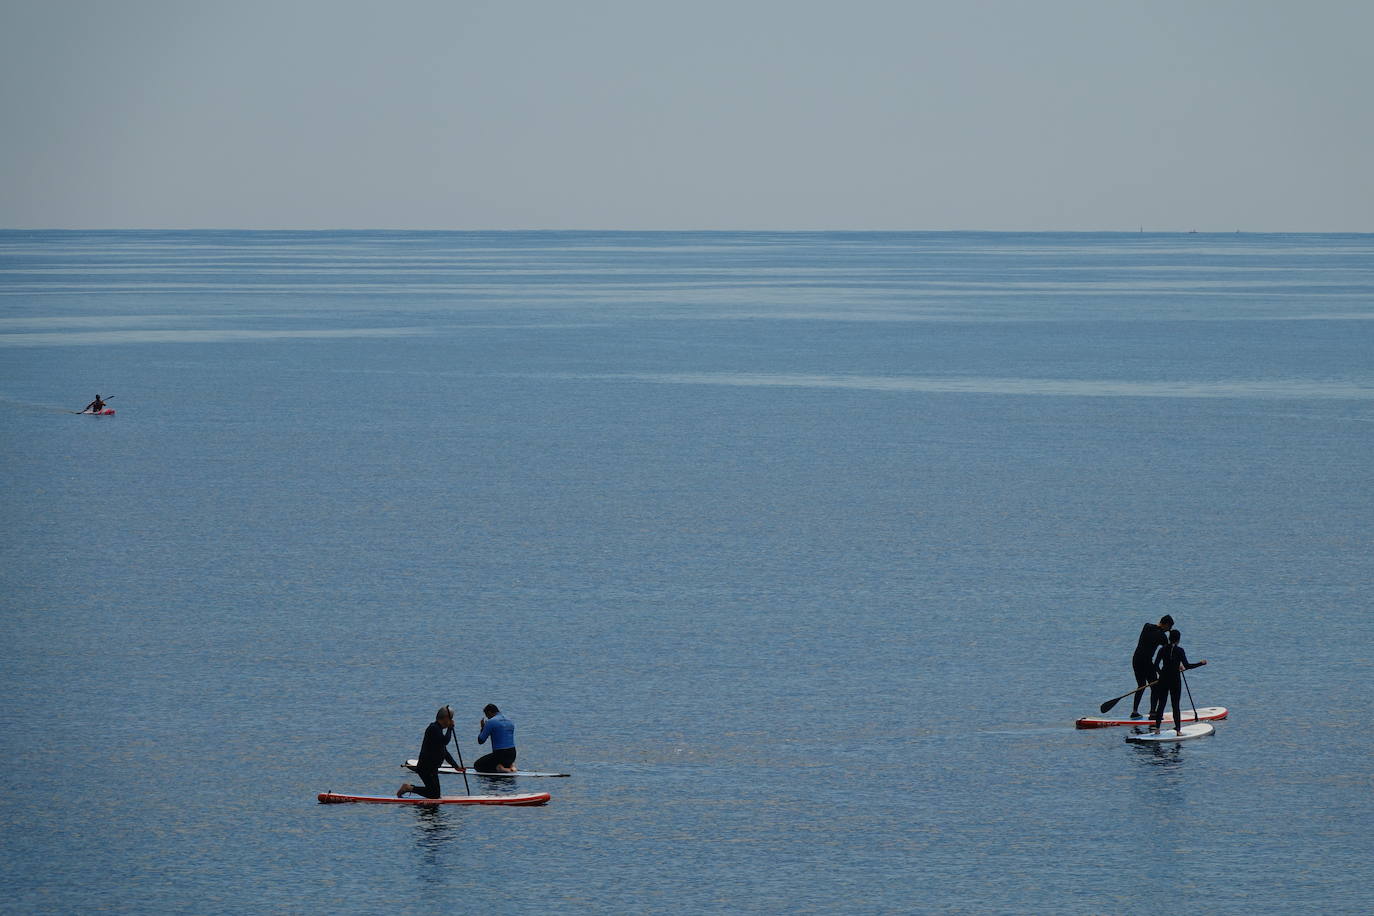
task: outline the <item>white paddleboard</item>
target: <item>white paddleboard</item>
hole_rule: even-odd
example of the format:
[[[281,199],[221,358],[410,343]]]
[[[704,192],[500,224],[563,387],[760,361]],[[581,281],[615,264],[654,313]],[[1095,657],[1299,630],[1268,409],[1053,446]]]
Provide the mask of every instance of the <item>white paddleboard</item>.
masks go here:
[[[477,771],[469,766],[466,770],[467,775],[502,778],[525,777],[569,777],[571,773],[527,771],[518,771],[513,773]],[[462,772],[444,763],[438,770],[438,774],[451,775],[458,775]],[[418,759],[408,759],[402,766],[407,769],[414,770],[418,763]]]
[[[1177,731],[1171,728],[1162,728],[1158,733],[1147,731],[1143,733],[1129,735],[1124,739],[1128,742],[1150,744],[1177,742],[1207,736],[1213,734],[1215,730],[1214,726],[1208,722],[1197,722],[1183,725],[1181,729]]]

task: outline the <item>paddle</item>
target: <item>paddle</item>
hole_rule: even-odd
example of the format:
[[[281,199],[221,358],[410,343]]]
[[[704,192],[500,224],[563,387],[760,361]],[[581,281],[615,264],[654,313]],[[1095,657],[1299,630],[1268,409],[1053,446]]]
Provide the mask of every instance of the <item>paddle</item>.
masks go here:
[[[1183,683],[1188,694],[1190,703],[1192,707],[1194,716],[1194,721],[1197,722],[1197,708],[1187,681],[1186,674],[1180,669],[1180,676],[1182,677]]]
[[[456,734],[456,723],[451,729],[451,735],[458,758],[466,789],[468,795],[472,795],[466,772],[466,768],[464,763]]]
[[[1158,683],[1160,681],[1156,680],[1134,689],[1117,697],[1100,704],[1100,712],[1105,715],[1118,702],[1123,699]]]
[[[82,410],[74,413],[80,414],[84,413],[91,409],[95,402],[93,401],[92,403]],[[111,396],[100,399],[102,403],[107,402],[114,397],[112,394]]]

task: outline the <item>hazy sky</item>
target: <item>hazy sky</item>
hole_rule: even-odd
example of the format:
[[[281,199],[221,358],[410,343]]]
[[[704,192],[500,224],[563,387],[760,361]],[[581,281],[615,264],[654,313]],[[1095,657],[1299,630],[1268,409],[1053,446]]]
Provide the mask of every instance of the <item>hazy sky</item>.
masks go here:
[[[0,0],[0,227],[900,229],[1374,231],[1374,0],[1059,0],[927,2],[768,0],[366,0]]]

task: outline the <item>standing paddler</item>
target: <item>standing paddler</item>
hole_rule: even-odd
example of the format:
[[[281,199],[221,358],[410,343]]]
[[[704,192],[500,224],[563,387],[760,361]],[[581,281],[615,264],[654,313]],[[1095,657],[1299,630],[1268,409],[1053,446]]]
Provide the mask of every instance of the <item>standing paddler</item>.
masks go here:
[[[1151,730],[1157,732],[1160,728],[1166,702],[1171,701],[1175,731],[1181,733],[1180,699],[1182,687],[1182,672],[1208,664],[1205,659],[1196,663],[1190,663],[1184,650],[1180,644],[1181,634],[1177,629],[1171,629],[1168,634],[1168,643],[1159,649],[1156,659],[1158,664],[1157,682],[1151,692],[1151,717],[1153,721]]]
[[[1132,657],[1132,666],[1138,689],[1133,695],[1131,719],[1142,718],[1139,709],[1145,686],[1155,679],[1156,666],[1155,657],[1157,650],[1168,645],[1167,633],[1172,627],[1174,622],[1172,616],[1165,614],[1157,624],[1146,622],[1140,633],[1137,646]]]
[[[412,792],[425,798],[438,799],[441,795],[438,769],[446,761],[456,769],[461,770],[460,764],[449,754],[447,746],[452,737],[452,730],[454,725],[453,712],[450,706],[446,705],[437,711],[435,721],[428,725],[423,736],[421,749],[414,770],[423,781],[423,787],[416,787],[408,782],[402,784],[396,794],[399,799]]]

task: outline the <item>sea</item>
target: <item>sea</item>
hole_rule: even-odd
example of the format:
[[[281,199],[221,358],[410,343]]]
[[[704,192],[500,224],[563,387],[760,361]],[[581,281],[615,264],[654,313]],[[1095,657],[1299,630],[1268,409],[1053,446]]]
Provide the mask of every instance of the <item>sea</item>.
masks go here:
[[[0,231],[0,912],[29,913],[1330,913],[1374,912],[1374,620],[1374,236],[1174,233]],[[558,779],[443,778],[446,795],[550,791],[549,805],[530,808],[318,804],[319,792],[393,795],[439,706],[457,710],[457,750],[470,764],[486,703],[514,720],[521,768],[572,774]],[[1192,661],[1183,705],[1228,707],[1213,736],[1160,748],[1127,743],[1131,728],[1077,729],[1074,721],[1135,686],[1129,660],[1142,624],[1171,614]],[[99,392],[115,416],[75,415]]]

